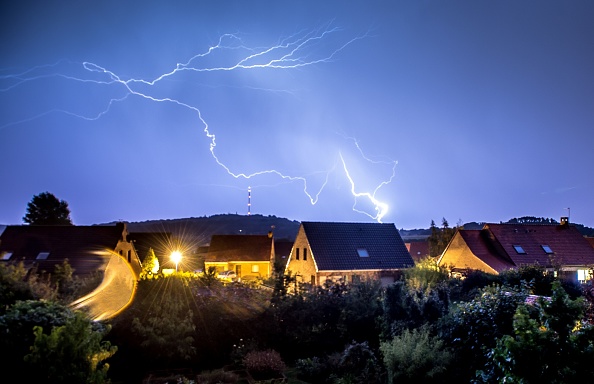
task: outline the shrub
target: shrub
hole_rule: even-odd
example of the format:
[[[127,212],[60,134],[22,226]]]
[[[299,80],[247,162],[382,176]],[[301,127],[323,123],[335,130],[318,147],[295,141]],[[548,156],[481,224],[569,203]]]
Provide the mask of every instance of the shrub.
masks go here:
[[[243,360],[244,365],[250,374],[257,377],[275,377],[280,375],[286,368],[285,364],[282,359],[279,353],[273,350],[267,350],[263,351],[253,351],[247,353]]]
[[[451,360],[451,353],[444,348],[444,343],[437,337],[430,336],[427,326],[410,331],[406,330],[400,335],[395,337],[390,341],[381,343],[380,348],[388,374],[388,383],[411,383],[420,382],[424,383],[439,382],[443,382],[443,377],[438,376],[446,371],[447,366]]]
[[[215,371],[199,374],[196,378],[196,384],[233,384],[239,382],[239,376],[232,372],[230,372],[219,370]]]

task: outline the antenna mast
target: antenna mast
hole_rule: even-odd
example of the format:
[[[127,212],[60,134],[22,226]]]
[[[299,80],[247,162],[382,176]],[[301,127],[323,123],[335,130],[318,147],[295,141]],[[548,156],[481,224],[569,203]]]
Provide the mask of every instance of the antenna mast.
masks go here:
[[[248,189],[248,210],[247,215],[250,216],[251,214],[251,186],[249,186]]]

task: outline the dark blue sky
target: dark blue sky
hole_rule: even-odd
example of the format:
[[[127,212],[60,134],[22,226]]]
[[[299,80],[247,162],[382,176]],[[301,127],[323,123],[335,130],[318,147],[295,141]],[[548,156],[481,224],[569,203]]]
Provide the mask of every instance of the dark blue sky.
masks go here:
[[[498,222],[525,215],[559,218],[571,212],[571,220],[594,227],[594,22],[593,1],[467,1],[101,1],[3,2],[0,6],[0,184],[0,224],[19,224],[32,195],[48,190],[69,203],[75,224],[192,217],[224,213],[247,214],[247,188],[252,188],[252,213],[315,221],[373,221],[394,222],[398,228],[427,228],[431,220]]]

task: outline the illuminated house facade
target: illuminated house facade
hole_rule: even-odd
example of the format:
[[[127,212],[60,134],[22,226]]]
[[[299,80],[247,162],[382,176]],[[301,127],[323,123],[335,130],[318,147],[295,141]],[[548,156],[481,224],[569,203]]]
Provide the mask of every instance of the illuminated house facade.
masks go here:
[[[323,285],[327,280],[336,281],[341,280],[349,283],[364,280],[379,280],[385,285],[394,282],[404,269],[414,266],[414,262],[394,224],[370,223],[314,222],[302,222],[288,260],[285,271],[297,277],[298,281],[314,285]]]
[[[272,233],[265,235],[213,235],[204,260],[205,270],[214,267],[217,272],[229,271],[234,271],[239,280],[247,276],[260,278],[264,279],[269,277],[272,273],[275,251]]]
[[[589,271],[594,265],[594,249],[576,227],[570,225],[566,218],[562,218],[560,225],[533,224],[485,224],[481,230],[458,230],[438,260],[438,264],[453,267],[454,271],[479,270],[490,273],[497,274],[505,270],[527,265],[537,264],[552,270],[558,270],[562,278],[577,281],[585,281],[590,279]]]
[[[96,272],[103,272],[112,255],[119,255],[129,264],[136,275],[140,273],[140,261],[132,243],[127,239],[128,231],[125,223],[118,223],[113,226],[45,226],[23,225],[7,226],[0,235],[0,262],[23,262],[26,268],[36,267],[39,272],[44,271],[52,273],[55,265],[63,263],[66,258],[73,269],[73,275],[82,277],[90,275]]]

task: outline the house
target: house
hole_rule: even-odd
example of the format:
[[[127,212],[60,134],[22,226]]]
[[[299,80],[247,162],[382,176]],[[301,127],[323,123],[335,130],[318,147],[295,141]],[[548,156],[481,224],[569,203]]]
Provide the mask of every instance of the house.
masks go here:
[[[428,241],[420,241],[406,242],[405,245],[411,256],[416,264],[421,260],[430,256],[429,245]]]
[[[205,268],[214,267],[218,273],[225,271],[235,271],[238,280],[248,276],[252,277],[267,278],[272,274],[275,253],[272,232],[267,235],[213,235],[207,252],[204,259]]]
[[[140,261],[133,245],[127,238],[127,227],[125,223],[118,223],[113,226],[53,226],[11,225],[7,226],[0,236],[0,262],[23,262],[26,268],[36,267],[38,271],[53,272],[55,265],[63,263],[66,258],[73,269],[73,276],[85,277],[96,272],[103,272],[111,256],[116,254],[124,258],[138,277],[140,270]]]
[[[576,227],[569,224],[567,218],[562,218],[560,225],[542,224],[485,224],[481,230],[458,230],[438,260],[438,264],[453,267],[454,271],[461,271],[471,269],[497,274],[505,270],[527,265],[537,264],[552,270],[558,270],[562,277],[568,279],[576,281],[584,281],[588,279],[590,268],[594,266],[594,249]]]
[[[381,280],[384,285],[394,282],[404,268],[414,267],[414,263],[399,233],[394,224],[374,223],[316,222],[302,222],[299,229],[287,263],[286,270],[303,282],[315,285],[322,285],[328,280],[336,281],[341,279],[346,282],[355,282],[364,279],[374,279]]]

